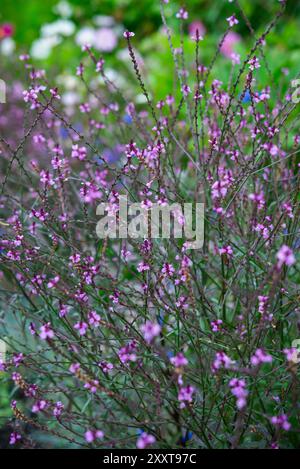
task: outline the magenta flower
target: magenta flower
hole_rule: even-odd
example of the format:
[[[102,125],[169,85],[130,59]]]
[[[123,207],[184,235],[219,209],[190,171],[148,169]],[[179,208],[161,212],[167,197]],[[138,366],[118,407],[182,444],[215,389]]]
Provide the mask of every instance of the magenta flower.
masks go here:
[[[201,40],[206,31],[206,29],[204,25],[201,21],[197,20],[190,23],[188,29],[190,37],[194,39],[197,37],[197,32],[198,30],[199,39]]]
[[[59,417],[61,415],[64,408],[64,404],[60,401],[57,401],[54,406],[53,413],[53,414],[55,417]]]
[[[252,72],[253,71],[256,69],[260,68],[260,65],[259,60],[255,55],[253,58],[249,60],[248,65],[249,63],[249,68]]]
[[[73,363],[75,364],[71,364],[69,370],[71,373],[75,374],[80,368],[80,364],[78,363]]]
[[[230,58],[231,58],[231,56],[234,52],[234,46],[239,43],[241,42],[241,38],[239,34],[238,34],[233,31],[229,31],[224,40],[222,45],[220,49],[220,51],[225,57]]]
[[[145,324],[140,327],[142,328],[140,328],[143,334],[145,341],[149,344],[153,341],[155,337],[159,336],[159,335],[161,331],[161,327],[158,323],[154,323],[148,320],[147,320]]]
[[[1,25],[0,26],[0,39],[7,37],[11,37],[12,36],[14,32],[14,28],[12,24],[10,23],[5,23]]]
[[[255,353],[251,358],[251,360],[250,360],[252,365],[257,366],[263,363],[271,363],[273,359],[271,355],[265,353],[263,349],[257,349]]]
[[[299,362],[299,358],[298,357],[299,353],[297,349],[294,347],[288,349],[287,348],[283,350],[284,353],[288,362],[297,363]]]
[[[164,263],[163,267],[161,271],[166,277],[172,277],[175,271],[175,270],[172,264],[168,263]]]
[[[187,359],[183,354],[184,353],[180,352],[175,356],[170,358],[170,362],[177,368],[179,368],[187,365],[188,364],[188,360]]]
[[[55,278],[50,279],[48,283],[47,282],[47,287],[50,288],[56,287],[54,286],[59,282],[60,278],[60,276],[58,275],[54,277]]]
[[[181,89],[182,92],[185,97],[187,97],[191,92],[191,90],[189,86],[187,85],[183,85]]]
[[[221,326],[223,322],[221,319],[217,319],[217,320],[211,322],[211,327],[213,332],[219,332],[221,330]]]
[[[233,250],[231,246],[229,245],[225,246],[221,247],[223,248],[219,248],[219,251],[220,255],[227,255],[228,257],[232,257],[233,255]]]
[[[77,144],[72,146],[72,151],[71,156],[72,158],[76,158],[80,160],[81,161],[85,159],[87,154],[87,150],[86,147],[80,147]]]
[[[195,389],[193,386],[189,385],[188,385],[185,387],[180,388],[178,395],[178,400],[180,403],[180,408],[185,408],[187,404],[191,403],[193,399],[193,395],[195,391]]]
[[[137,268],[138,272],[144,272],[150,270],[150,265],[143,261],[139,263]]]
[[[54,333],[52,329],[51,330],[51,326],[50,322],[49,322],[44,325],[40,327],[40,333],[39,335],[42,340],[52,339],[54,337]]]
[[[32,410],[33,413],[38,413],[44,410],[48,407],[48,405],[47,401],[43,400],[39,400],[33,405]]]
[[[237,24],[239,23],[239,22],[236,17],[237,16],[233,15],[229,17],[228,16],[227,20],[230,26],[231,27],[232,27]]]
[[[94,327],[98,327],[100,323],[100,316],[95,312],[97,311],[92,311],[88,313],[88,321],[90,325]]]
[[[232,378],[234,379],[230,380],[229,385],[231,389],[232,394],[237,398],[236,403],[238,409],[241,410],[245,407],[247,402],[246,399],[248,392],[246,389],[246,385],[245,380],[241,380],[236,378]]]
[[[286,431],[289,431],[291,427],[291,425],[288,421],[286,414],[279,414],[281,415],[271,417],[271,422],[273,425]]]
[[[215,359],[212,365],[212,370],[214,373],[221,368],[230,369],[235,362],[228,357],[225,353],[226,352],[217,352],[215,358]]]
[[[9,444],[12,445],[16,444],[17,442],[21,440],[21,438],[22,438],[20,434],[16,432],[12,432],[10,435],[10,437]]]
[[[179,12],[176,14],[176,18],[183,19],[183,20],[187,20],[188,18],[188,13],[184,8],[180,8]]]
[[[134,362],[137,360],[137,356],[135,352],[136,348],[136,344],[135,341],[131,341],[131,342],[126,345],[126,346],[121,348],[118,353],[119,358],[122,363]]]
[[[278,268],[281,268],[283,265],[288,266],[292,266],[296,261],[295,257],[292,250],[286,245],[283,245],[278,252],[276,256],[278,260],[277,264]]]
[[[102,439],[104,436],[104,432],[100,430],[87,430],[85,433],[85,439],[88,443],[92,443],[95,439]]]
[[[156,440],[154,436],[146,433],[147,432],[143,432],[139,437],[136,445],[138,449],[144,449],[151,445],[155,443]]]
[[[74,327],[77,331],[78,329],[79,334],[82,336],[86,334],[88,328],[88,324],[82,321],[79,322],[74,325]]]
[[[123,36],[127,39],[131,38],[129,37],[134,37],[135,35],[135,33],[133,32],[125,31],[123,34]]]

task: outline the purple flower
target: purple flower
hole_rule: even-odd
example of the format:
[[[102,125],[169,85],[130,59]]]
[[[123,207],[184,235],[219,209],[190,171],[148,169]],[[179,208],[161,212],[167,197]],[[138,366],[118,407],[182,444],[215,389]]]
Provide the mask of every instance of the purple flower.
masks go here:
[[[176,14],[176,18],[187,20],[188,18],[188,13],[184,8],[180,8],[179,12]]]
[[[246,385],[245,380],[240,380],[236,378],[232,378],[234,379],[230,380],[229,385],[231,389],[232,394],[237,398],[236,403],[238,409],[241,410],[245,407],[247,402],[246,399],[248,392],[246,389]]]
[[[271,422],[273,425],[286,431],[289,431],[291,427],[291,425],[288,421],[286,414],[279,414],[281,415],[271,417]]]
[[[88,324],[82,321],[79,322],[74,325],[74,327],[77,331],[78,329],[79,334],[82,336],[86,334],[88,328]]]
[[[194,391],[195,393],[195,389],[193,386],[189,385],[185,386],[187,387],[181,387],[178,394],[178,400],[180,403],[180,408],[185,408],[187,404],[192,402]]]
[[[127,39],[131,38],[129,37],[134,37],[135,35],[135,33],[133,32],[125,31],[123,34],[123,36]]]
[[[136,445],[138,449],[144,449],[153,444],[154,444],[156,440],[155,437],[145,432],[143,432],[138,439]]]
[[[230,26],[231,27],[232,27],[237,24],[239,23],[239,22],[235,16],[236,15],[233,15],[229,17],[228,16],[227,20]]]
[[[49,322],[44,325],[40,327],[40,333],[39,335],[42,340],[52,339],[54,337],[54,333],[52,329],[51,330],[51,326],[50,322]]]
[[[184,353],[180,352],[175,356],[170,358],[170,362],[177,368],[179,368],[187,365],[188,364],[188,360],[187,359],[183,354]]]
[[[152,342],[155,337],[159,336],[159,335],[161,331],[161,327],[158,323],[154,323],[148,320],[147,320],[145,324],[141,326],[141,330],[143,334],[145,340],[148,344]]]
[[[102,439],[104,436],[104,432],[100,430],[87,430],[85,433],[85,439],[88,443],[92,443],[95,439]]]
[[[53,413],[53,414],[55,417],[59,417],[61,415],[64,408],[64,406],[62,402],[61,401],[57,401],[54,406]]]
[[[9,444],[12,445],[16,444],[20,439],[21,441],[21,437],[22,438],[20,434],[16,432],[12,432],[10,435],[10,437]]]
[[[295,257],[292,250],[286,245],[283,245],[278,252],[276,256],[277,260],[278,260],[277,264],[278,268],[280,268],[284,265],[288,266],[292,266],[296,261]]]
[[[272,361],[273,360],[271,355],[265,353],[264,350],[260,349],[257,349],[255,353],[251,358],[251,364],[255,366],[257,366],[263,363],[271,363]]]

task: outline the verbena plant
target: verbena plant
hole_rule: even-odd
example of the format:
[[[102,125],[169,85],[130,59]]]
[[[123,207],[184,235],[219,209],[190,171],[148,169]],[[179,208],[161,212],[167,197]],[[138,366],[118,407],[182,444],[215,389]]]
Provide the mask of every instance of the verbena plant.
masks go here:
[[[299,245],[299,147],[297,98],[291,84],[283,74],[283,88],[278,86],[268,62],[267,36],[280,20],[286,4],[280,1],[277,14],[258,38],[238,1],[231,6],[234,14],[227,19],[227,27],[210,63],[201,63],[201,32],[195,30],[195,60],[191,63],[186,62],[184,28],[188,13],[184,7],[177,14],[182,44],[174,46],[164,9],[166,1],[161,3],[162,22],[174,61],[174,87],[163,101],[156,102],[146,84],[147,78],[136,50],[134,33],[124,33],[133,67],[132,79],[140,86],[145,102],[135,103],[106,73],[104,60],[86,45],[82,62],[78,67],[80,105],[73,106],[60,99],[60,91],[50,84],[44,72],[35,68],[28,56],[21,56],[29,81],[22,93],[18,85],[8,86],[6,117],[1,120],[1,170],[3,175],[1,191],[2,339],[7,345],[6,359],[1,362],[2,378],[13,384],[10,443],[18,447],[175,448],[291,448],[299,446],[298,360],[295,341],[299,336],[299,268],[295,258]],[[205,203],[205,237],[202,249],[189,250],[184,239],[98,239],[96,233],[96,206],[101,202],[109,202],[117,214],[120,195],[149,208],[154,204],[197,202]],[[213,72],[226,38],[238,21],[245,21],[254,43],[247,56],[232,55],[232,70],[225,84]],[[260,81],[262,71],[268,76],[268,84]]]

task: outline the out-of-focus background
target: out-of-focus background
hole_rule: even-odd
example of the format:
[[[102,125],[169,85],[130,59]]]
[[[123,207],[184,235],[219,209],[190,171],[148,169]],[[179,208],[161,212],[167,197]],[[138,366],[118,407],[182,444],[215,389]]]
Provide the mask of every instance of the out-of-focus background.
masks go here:
[[[41,67],[52,70],[52,74],[73,74],[82,54],[81,46],[86,43],[90,43],[100,55],[104,55],[107,65],[114,69],[128,66],[128,55],[122,34],[125,28],[136,33],[135,45],[145,62],[148,83],[158,99],[164,97],[170,86],[172,61],[168,48],[166,35],[162,34],[162,25],[159,0],[93,0],[89,1],[75,0],[62,1],[52,0],[1,0],[0,23],[0,73],[4,63],[14,59],[14,50],[17,54],[29,52],[36,63]],[[217,64],[221,79],[230,69],[230,57],[233,51],[244,55],[253,41],[249,28],[243,20],[235,4],[226,0],[188,0],[185,5],[189,13],[189,17],[185,23],[185,33],[187,38],[198,28],[204,38],[200,49],[201,59],[205,62],[212,55],[227,26],[226,18],[236,11],[239,23],[229,35],[222,50],[224,61]],[[268,38],[268,56],[273,72],[279,76],[283,69],[288,69],[291,74],[296,73],[295,64],[300,63],[300,0],[288,0],[286,13],[277,29]],[[241,5],[257,35],[262,32],[280,6],[279,0],[239,0]],[[170,27],[178,30],[178,22],[176,14],[183,2],[171,0],[164,7]],[[194,43],[187,40],[185,44],[185,53],[194,54]],[[174,46],[180,46],[179,34],[174,34]]]

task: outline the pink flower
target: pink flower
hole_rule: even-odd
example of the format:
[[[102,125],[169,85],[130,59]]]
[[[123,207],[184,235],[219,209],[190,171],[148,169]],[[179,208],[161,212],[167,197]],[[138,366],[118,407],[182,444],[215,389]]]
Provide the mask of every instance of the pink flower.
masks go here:
[[[283,351],[286,356],[287,361],[290,362],[298,363],[299,361],[298,354],[299,354],[298,350],[294,347],[293,347],[289,349],[285,348]]]
[[[188,360],[187,359],[183,354],[184,353],[180,352],[175,356],[170,358],[170,362],[177,368],[179,368],[187,365],[188,364]]]
[[[87,154],[87,150],[86,147],[79,147],[77,144],[72,146],[72,151],[71,156],[72,158],[76,158],[80,160],[81,161],[85,159]]]
[[[260,68],[260,64],[258,59],[255,55],[253,58],[249,60],[248,65],[249,63],[249,68],[251,71],[255,71],[253,70],[256,69]]]
[[[99,381],[97,380],[92,380],[84,385],[84,388],[90,390],[91,393],[95,394],[97,392],[99,385]]]
[[[61,415],[64,408],[64,406],[62,402],[61,401],[57,401],[54,406],[53,413],[53,414],[55,417],[59,417]]]
[[[295,257],[292,250],[286,245],[283,245],[278,252],[276,256],[278,260],[277,266],[280,268],[284,265],[288,266],[292,266],[296,261]]]
[[[88,313],[88,320],[89,324],[93,326],[94,327],[98,327],[100,323],[100,316],[95,312],[97,311],[92,311]]]
[[[225,57],[230,58],[231,58],[231,56],[234,52],[234,46],[239,43],[241,42],[241,38],[239,34],[238,34],[233,31],[229,31],[224,40],[222,45],[220,49],[220,51]]]
[[[56,276],[47,283],[47,287],[50,288],[52,288],[59,282],[60,278],[58,274],[57,276]]]
[[[176,18],[183,19],[185,20],[188,19],[188,13],[184,8],[180,8],[179,12],[176,14]]]
[[[229,17],[228,16],[227,20],[230,26],[231,27],[232,27],[237,24],[239,23],[239,22],[235,16],[236,15],[233,15]]]
[[[143,334],[144,338],[147,343],[151,343],[155,337],[156,337],[160,334],[161,330],[161,328],[159,324],[157,323],[152,323],[151,321],[147,320],[145,324],[141,326],[141,330]]]
[[[135,354],[136,346],[136,342],[134,341],[129,342],[126,346],[121,348],[118,353],[119,358],[122,363],[133,362],[135,362],[137,359],[136,352]]]
[[[43,400],[39,400],[33,405],[32,410],[33,413],[37,413],[44,410],[48,407],[48,405],[47,401]]]
[[[270,419],[272,424],[277,427],[286,430],[284,431],[289,431],[291,427],[291,425],[288,421],[287,417],[285,414],[281,414],[277,416],[274,416]]]
[[[219,253],[220,255],[224,255],[224,254],[228,256],[228,257],[232,257],[233,253],[233,250],[230,245],[226,246],[225,246],[221,248],[219,248]]]
[[[20,439],[21,441],[21,437],[22,438],[20,434],[16,432],[12,432],[10,435],[10,437],[9,444],[12,445],[16,444]]]
[[[13,25],[9,23],[5,23],[0,26],[0,39],[3,38],[7,37],[11,37],[13,35],[14,29]]]
[[[104,63],[105,63],[104,59],[101,58],[97,61],[96,66],[96,72],[98,73],[102,71],[103,69]]]
[[[52,329],[51,330],[51,326],[50,322],[49,322],[44,325],[40,327],[40,333],[39,335],[42,340],[52,339],[54,337],[54,333]]]
[[[211,322],[211,327],[213,332],[219,332],[221,330],[221,326],[223,322],[221,319],[217,319],[217,320]]]
[[[257,366],[263,363],[271,363],[273,359],[272,360],[272,356],[265,353],[264,350],[260,349],[257,349],[255,353],[251,358],[251,360],[250,360],[252,365]]]
[[[187,95],[191,93],[191,90],[189,86],[187,85],[183,85],[181,89],[182,92],[185,97],[189,96]]]
[[[139,263],[137,268],[138,272],[142,272],[147,271],[150,269],[150,266],[146,263],[143,261]]]
[[[229,369],[235,362],[230,359],[225,353],[226,352],[217,352],[215,358],[215,359],[212,365],[212,370],[214,373],[218,370],[222,368]]]
[[[197,35],[197,31],[198,31],[199,39],[201,38],[202,40],[202,37],[205,33],[206,29],[202,22],[200,21],[194,21],[190,23],[188,29],[190,37],[194,39]]]
[[[156,441],[155,437],[151,435],[144,432],[143,432],[138,439],[136,445],[138,449],[144,449],[150,445],[154,444]]]
[[[87,430],[85,433],[85,439],[88,443],[92,443],[95,439],[102,439],[104,436],[104,432],[100,430]]]
[[[75,364],[71,364],[69,370],[71,373],[75,374],[80,368],[80,364],[78,363],[73,363]]]
[[[172,277],[175,271],[175,270],[172,264],[166,263],[165,262],[161,271],[164,275],[168,277]]]
[[[230,56],[232,63],[232,65],[239,65],[241,62],[241,58],[239,54],[232,52]]]
[[[82,336],[86,334],[88,328],[88,324],[82,321],[79,322],[74,325],[74,327],[77,331],[78,330],[80,335]]]
[[[238,409],[240,410],[244,408],[245,407],[247,402],[246,399],[248,392],[245,388],[246,384],[244,380],[240,380],[236,378],[232,378],[234,379],[230,380],[229,385],[231,389],[232,394],[237,398],[236,404]]]
[[[187,387],[182,387],[179,391],[178,396],[178,400],[180,403],[180,408],[182,408],[186,407],[186,404],[192,402],[192,397],[195,391],[195,389],[193,386],[189,385],[185,386]]]
[[[114,367],[115,366],[111,363],[105,361],[101,361],[98,365],[102,370],[105,373],[109,373]]]
[[[104,27],[96,31],[94,39],[94,46],[97,50],[105,52],[110,52],[115,49],[118,40],[115,31],[110,28]]]

